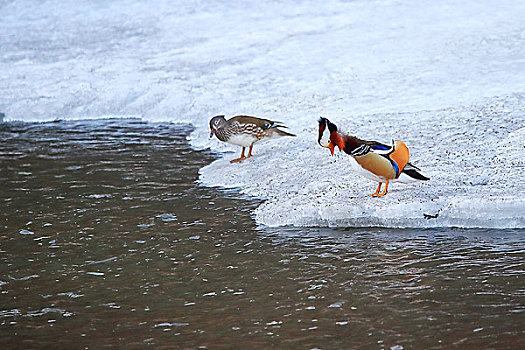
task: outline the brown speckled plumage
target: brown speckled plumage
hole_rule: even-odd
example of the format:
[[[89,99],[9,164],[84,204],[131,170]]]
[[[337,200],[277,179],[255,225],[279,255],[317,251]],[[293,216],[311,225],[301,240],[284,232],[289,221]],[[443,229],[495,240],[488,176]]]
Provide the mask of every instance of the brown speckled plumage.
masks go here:
[[[248,116],[240,115],[227,120],[222,116],[216,116],[210,120],[210,124],[211,136],[216,135],[219,140],[243,147],[241,158],[234,160],[237,161],[250,157],[253,144],[265,138],[273,138],[279,136],[296,136],[292,134],[279,129],[279,127],[287,127],[282,124],[271,120]],[[244,147],[250,147],[248,157],[244,157]]]

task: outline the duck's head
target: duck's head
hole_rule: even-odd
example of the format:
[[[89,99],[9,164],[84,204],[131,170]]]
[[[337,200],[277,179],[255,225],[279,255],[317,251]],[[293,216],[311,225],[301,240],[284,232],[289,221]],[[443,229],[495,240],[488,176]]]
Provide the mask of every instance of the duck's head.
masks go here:
[[[318,121],[319,123],[319,135],[318,142],[322,147],[329,148],[333,157],[335,146],[338,146],[341,151],[344,147],[344,143],[342,139],[337,132],[337,126],[331,122],[326,118],[321,117]]]
[[[227,122],[224,115],[219,115],[212,118],[209,123],[210,127],[210,138],[213,137],[214,134],[216,130],[226,125]]]

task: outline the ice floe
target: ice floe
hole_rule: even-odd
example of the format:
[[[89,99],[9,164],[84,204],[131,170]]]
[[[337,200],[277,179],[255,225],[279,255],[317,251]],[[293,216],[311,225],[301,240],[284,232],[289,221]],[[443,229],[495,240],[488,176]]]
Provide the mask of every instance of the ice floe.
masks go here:
[[[333,159],[328,151],[316,145],[317,127],[315,118],[311,118],[309,125],[300,131],[297,139],[269,142],[259,147],[256,156],[239,164],[229,165],[228,156],[201,169],[200,182],[210,186],[237,187],[247,194],[265,198],[265,202],[255,211],[256,221],[271,226],[287,225],[304,226],[458,227],[477,227],[510,228],[525,227],[525,200],[519,194],[524,184],[525,168],[525,139],[523,135],[525,108],[525,95],[517,95],[512,97],[494,99],[490,104],[482,107],[473,106],[415,112],[331,117],[341,128],[361,137],[387,142],[392,137],[404,140],[411,150],[412,160],[432,180],[413,184],[392,184],[387,196],[380,198],[363,197],[374,191],[376,184],[357,175],[352,169],[350,156],[338,152]]]

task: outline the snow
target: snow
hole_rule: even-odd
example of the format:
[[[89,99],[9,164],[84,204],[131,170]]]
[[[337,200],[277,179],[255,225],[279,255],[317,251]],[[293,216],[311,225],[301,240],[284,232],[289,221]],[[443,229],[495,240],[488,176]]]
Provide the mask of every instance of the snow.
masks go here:
[[[0,113],[5,113],[5,120],[35,121],[116,116],[138,116],[151,121],[190,122],[196,127],[189,140],[195,149],[210,148],[220,152],[234,151],[201,170],[199,182],[205,186],[234,187],[246,194],[267,199],[253,214],[262,225],[425,227],[449,226],[525,228],[525,201],[520,195],[525,183],[525,21],[525,3],[508,0],[489,1],[331,0],[323,2],[300,0],[262,2],[251,0],[215,1],[189,0],[184,2],[123,0],[113,1],[34,1],[0,1]],[[375,190],[376,184],[355,174],[346,155],[329,156],[329,151],[317,145],[317,118],[322,115],[355,136],[389,143],[392,138],[403,140],[411,150],[412,160],[431,181],[412,184],[392,184],[388,195],[381,198],[364,198]],[[240,148],[209,139],[208,120],[216,114],[249,114],[282,121],[298,136],[256,144],[253,158],[234,165],[228,161],[240,154]]]
[[[317,145],[317,126],[314,119],[299,132],[300,139],[284,139],[267,143],[258,149],[254,147],[254,157],[239,164],[229,165],[227,159],[218,160],[201,170],[200,182],[209,186],[237,187],[247,194],[267,199],[255,212],[256,221],[271,226],[289,225],[300,226],[370,226],[393,227],[462,227],[525,228],[525,201],[518,195],[524,186],[525,164],[525,121],[525,93],[509,97],[492,99],[487,106],[477,107],[473,106],[414,112],[360,115],[355,117],[338,117],[331,120],[349,132],[386,142],[391,137],[402,138],[411,150],[411,160],[431,181],[411,184],[391,184],[387,196],[380,198],[364,197],[373,192],[377,184],[357,175],[351,165],[352,158],[341,152],[332,158],[329,151]]]

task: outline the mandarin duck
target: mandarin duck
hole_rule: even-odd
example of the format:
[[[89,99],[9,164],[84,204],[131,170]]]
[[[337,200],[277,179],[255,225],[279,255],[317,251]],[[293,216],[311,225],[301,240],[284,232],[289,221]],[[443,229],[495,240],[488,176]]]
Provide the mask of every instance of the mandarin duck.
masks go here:
[[[297,136],[279,129],[279,127],[287,128],[282,123],[265,119],[248,116],[235,116],[228,120],[222,115],[213,117],[210,121],[210,139],[215,134],[219,140],[225,142],[236,145],[241,146],[242,150],[240,158],[229,161],[232,163],[241,161],[252,156],[252,148],[255,143],[263,139],[270,139],[282,136]],[[245,147],[249,147],[248,155],[244,157]]]
[[[384,196],[387,192],[389,182],[397,182],[408,183],[420,180],[426,181],[430,179],[420,173],[420,169],[409,163],[409,151],[406,145],[401,141],[393,141],[390,146],[374,141],[370,141],[362,140],[356,137],[338,133],[337,126],[325,118],[319,118],[319,135],[318,142],[322,147],[329,148],[333,157],[335,147],[353,157],[357,164],[356,169],[363,176],[379,183],[375,192],[369,196],[378,197]],[[384,189],[380,194],[382,183],[386,183]]]

